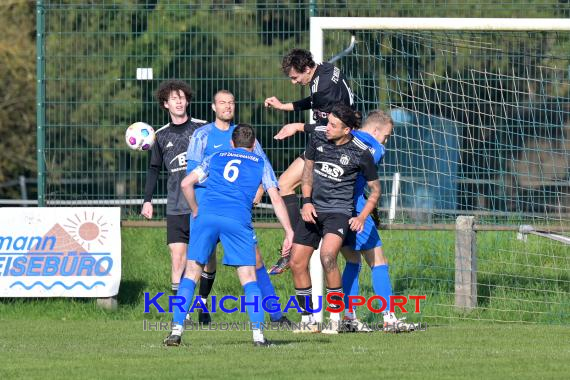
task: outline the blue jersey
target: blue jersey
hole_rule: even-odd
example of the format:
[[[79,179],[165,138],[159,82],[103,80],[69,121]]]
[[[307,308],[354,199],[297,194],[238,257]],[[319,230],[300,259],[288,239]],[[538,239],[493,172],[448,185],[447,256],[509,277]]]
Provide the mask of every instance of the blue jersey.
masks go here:
[[[385,154],[385,149],[384,145],[380,144],[373,136],[368,133],[357,130],[353,130],[352,134],[368,146],[369,150],[372,154],[374,160],[374,164],[377,165],[381,162]],[[360,174],[357,178],[355,185],[354,197],[356,205],[357,212],[360,212],[364,206],[365,202],[364,195],[364,190],[367,184],[365,178]]]
[[[191,139],[188,147],[186,161],[187,159],[187,174],[200,165],[203,160],[217,152],[223,151],[232,149],[230,144],[232,133],[236,126],[232,123],[227,131],[223,131],[217,128],[213,122],[196,130]],[[268,159],[259,142],[256,140],[254,147],[254,153],[262,158],[263,162],[263,185],[265,190],[272,187],[278,188],[278,182],[273,169]],[[208,186],[208,178],[205,181],[195,185],[198,202],[202,198],[205,187]]]
[[[217,215],[232,219],[237,223],[250,225],[252,220],[251,213],[253,201],[259,186],[262,182],[264,170],[264,159],[260,156],[242,148],[238,148],[215,153],[206,159],[194,170],[202,177],[208,176],[208,190],[203,194],[199,206],[199,215]]]

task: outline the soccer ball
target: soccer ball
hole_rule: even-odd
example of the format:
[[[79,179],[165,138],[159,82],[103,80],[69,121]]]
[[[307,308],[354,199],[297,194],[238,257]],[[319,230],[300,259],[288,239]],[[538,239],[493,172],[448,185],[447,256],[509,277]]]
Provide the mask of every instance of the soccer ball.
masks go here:
[[[127,144],[130,149],[136,150],[140,150],[145,151],[150,149],[153,145],[155,141],[155,133],[153,128],[149,125],[143,122],[135,122],[128,127],[125,134],[125,139]]]

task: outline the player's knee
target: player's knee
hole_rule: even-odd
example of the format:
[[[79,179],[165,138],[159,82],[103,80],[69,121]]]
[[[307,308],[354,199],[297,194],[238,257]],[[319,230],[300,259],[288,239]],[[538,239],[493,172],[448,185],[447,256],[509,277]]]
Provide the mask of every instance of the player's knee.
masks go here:
[[[289,179],[286,175],[282,175],[281,177],[280,175],[278,182],[279,188],[279,192],[281,196],[293,194],[294,193],[294,189],[293,185]]]
[[[304,270],[307,270],[307,266],[305,261],[293,256],[290,261],[289,264],[293,274],[301,272]]]
[[[337,261],[336,257],[334,254],[326,252],[321,252],[321,259],[322,265],[325,271],[329,272],[333,270],[338,270]]]

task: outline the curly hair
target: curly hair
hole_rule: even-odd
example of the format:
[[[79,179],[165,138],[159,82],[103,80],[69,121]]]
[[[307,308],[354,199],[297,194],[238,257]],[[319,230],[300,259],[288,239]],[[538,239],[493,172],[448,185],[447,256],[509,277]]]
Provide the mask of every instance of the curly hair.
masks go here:
[[[288,54],[283,57],[282,62],[282,70],[285,75],[289,75],[289,72],[293,69],[301,74],[305,69],[307,67],[312,68],[316,66],[316,64],[310,51],[302,49],[292,49]]]
[[[179,80],[168,80],[161,83],[156,93],[156,99],[158,103],[161,108],[165,109],[164,103],[168,101],[171,93],[174,92],[179,93],[181,90],[189,103],[192,99],[193,93],[191,88],[186,82]]]

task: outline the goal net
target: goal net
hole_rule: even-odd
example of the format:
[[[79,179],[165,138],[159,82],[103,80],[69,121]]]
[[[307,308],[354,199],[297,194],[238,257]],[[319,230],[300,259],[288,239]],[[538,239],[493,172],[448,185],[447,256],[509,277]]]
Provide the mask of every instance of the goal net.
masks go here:
[[[353,36],[357,39],[354,48],[336,63],[351,80],[358,107],[364,113],[377,108],[389,110],[395,123],[394,133],[387,144],[387,153],[379,171],[383,193],[381,204],[385,223],[393,223],[389,231],[381,231],[395,294],[427,294],[427,300],[421,316],[427,318],[469,318],[489,320],[539,322],[569,322],[570,248],[562,239],[546,239],[540,234],[517,234],[520,225],[529,225],[535,229],[567,236],[570,227],[570,20],[519,19],[311,18],[311,49],[317,61],[326,60],[346,47]],[[453,225],[458,215],[476,216],[476,275],[474,307],[467,313],[454,303],[456,263]],[[390,200],[395,177],[400,190],[390,211]],[[371,291],[369,277],[362,277],[361,288]]]

